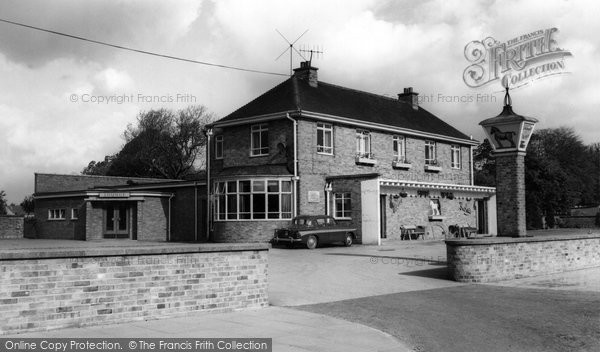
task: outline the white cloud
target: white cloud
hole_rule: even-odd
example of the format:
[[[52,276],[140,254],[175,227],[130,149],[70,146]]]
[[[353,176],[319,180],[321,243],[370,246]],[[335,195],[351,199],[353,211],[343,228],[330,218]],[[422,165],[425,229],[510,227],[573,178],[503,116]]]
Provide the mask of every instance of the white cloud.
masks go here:
[[[295,47],[320,45],[326,53],[313,61],[323,81],[392,96],[411,85],[423,96],[434,96],[422,105],[466,133],[481,139],[482,134],[477,122],[500,113],[503,98],[497,85],[472,90],[462,82],[462,73],[467,64],[462,52],[466,43],[492,36],[501,41],[539,29],[558,27],[558,45],[573,52],[573,56],[565,61],[571,74],[540,81],[512,93],[516,112],[540,118],[540,127],[573,126],[586,142],[597,142],[600,129],[594,118],[598,112],[600,44],[600,4],[595,2],[543,1],[461,1],[457,0],[401,1],[315,1],[259,1],[251,0],[187,1],[60,1],[51,3],[27,0],[0,4],[0,13],[9,19],[121,45],[214,63],[284,73],[289,70],[289,56],[274,60],[288,45],[274,30],[279,29],[290,41],[309,29]],[[147,56],[0,24],[0,73],[3,83],[0,88],[0,189],[6,188],[10,200],[19,201],[32,190],[33,171],[78,172],[89,162],[118,151],[122,143],[121,133],[140,111],[158,107],[179,108],[190,102],[150,103],[131,101],[122,103],[98,104],[69,101],[72,94],[173,96],[187,93],[222,117],[282,81],[285,77],[246,73]],[[493,93],[497,101],[473,103],[439,101],[438,95],[464,96]],[[301,60],[294,54],[294,67]]]

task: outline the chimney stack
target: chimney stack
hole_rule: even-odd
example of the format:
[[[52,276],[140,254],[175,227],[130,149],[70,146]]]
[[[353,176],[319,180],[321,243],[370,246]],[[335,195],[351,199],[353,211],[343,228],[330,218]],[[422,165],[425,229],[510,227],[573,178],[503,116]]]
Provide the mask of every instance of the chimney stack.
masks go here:
[[[409,88],[404,88],[404,92],[400,94],[398,94],[398,99],[399,101],[407,103],[411,105],[414,110],[418,110],[418,93],[414,92],[412,87],[407,87]]]
[[[294,69],[294,76],[300,80],[304,80],[308,82],[310,86],[316,88],[318,85],[318,77],[317,72],[318,68],[311,66],[310,61],[301,62],[300,68]]]

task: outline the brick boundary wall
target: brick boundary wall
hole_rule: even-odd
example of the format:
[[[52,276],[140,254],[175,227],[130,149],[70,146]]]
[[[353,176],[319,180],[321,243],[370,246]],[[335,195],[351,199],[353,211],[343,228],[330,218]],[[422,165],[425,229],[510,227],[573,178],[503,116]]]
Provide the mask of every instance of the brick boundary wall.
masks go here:
[[[518,238],[503,238],[459,240],[446,240],[448,269],[450,278],[460,282],[491,282],[549,274],[600,266],[600,234],[583,235],[562,235]]]
[[[20,216],[0,216],[0,239],[15,239],[24,237],[24,217]]]
[[[162,317],[183,315],[198,312],[219,312],[266,307],[268,303],[267,280],[268,246],[263,244],[197,245],[188,245],[118,248],[75,249],[2,251],[0,257],[0,335],[61,328],[124,322]]]

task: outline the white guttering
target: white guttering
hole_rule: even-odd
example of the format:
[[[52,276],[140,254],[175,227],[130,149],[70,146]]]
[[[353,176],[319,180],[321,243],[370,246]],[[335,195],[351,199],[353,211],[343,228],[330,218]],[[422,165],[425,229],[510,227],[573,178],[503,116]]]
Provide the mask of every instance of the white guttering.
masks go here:
[[[197,242],[198,240],[198,212],[197,214],[198,206],[197,208],[198,202],[198,188],[196,183],[195,181],[194,192],[194,241]]]
[[[292,195],[294,207],[293,208],[293,217],[296,217],[298,215],[297,212],[298,206],[297,202],[298,186],[298,182],[299,178],[298,173],[298,151],[297,124],[297,120],[290,117],[289,113],[286,113],[286,118],[293,122],[294,156],[294,176],[292,180],[292,184],[293,190]]]
[[[61,193],[42,195],[35,195],[33,199],[47,199],[58,198],[81,197],[91,197],[86,200],[129,200],[134,197],[168,197],[172,193],[156,192],[130,192],[119,190],[118,191],[104,192],[91,191],[91,192],[86,191],[73,193]],[[100,194],[111,193],[121,193],[121,192],[130,194],[126,197],[101,197]]]
[[[470,184],[473,185],[474,185],[474,167],[473,150],[473,146],[470,146]]]
[[[451,190],[472,192],[485,193],[496,193],[496,188],[494,187],[477,186],[469,185],[454,184],[438,183],[424,182],[405,180],[389,180],[383,179],[379,181],[381,186],[386,186],[412,188],[426,188],[430,189]]]
[[[250,117],[237,119],[228,121],[221,121],[223,122],[217,121],[210,125],[210,126],[214,128],[219,127],[223,127],[241,125],[249,123],[253,123],[262,122],[284,118],[289,118],[289,113],[296,112],[295,109],[291,111],[286,111],[275,113],[270,114],[258,115]]]
[[[216,122],[211,126],[218,127],[222,127],[240,125],[251,123],[265,122],[282,118],[290,118],[290,115],[296,115],[302,117],[331,122],[337,122],[350,125],[407,135],[428,138],[462,144],[471,145],[479,145],[478,141],[474,140],[451,137],[438,134],[403,128],[349,118],[301,110],[291,110],[272,114],[258,115],[251,117],[238,119],[229,121]]]
[[[171,217],[171,208],[172,210],[171,204],[172,198],[176,195],[172,194],[169,196],[168,203],[168,219],[167,238],[167,242],[170,242],[171,240],[171,222],[172,224]]]
[[[210,232],[212,219],[211,218],[211,209],[212,205],[211,198],[211,182],[210,178],[211,168],[211,137],[213,134],[213,129],[208,127],[205,131],[207,137],[206,152],[206,182],[207,188],[206,193],[207,191],[206,222],[206,240],[209,241],[210,239]]]

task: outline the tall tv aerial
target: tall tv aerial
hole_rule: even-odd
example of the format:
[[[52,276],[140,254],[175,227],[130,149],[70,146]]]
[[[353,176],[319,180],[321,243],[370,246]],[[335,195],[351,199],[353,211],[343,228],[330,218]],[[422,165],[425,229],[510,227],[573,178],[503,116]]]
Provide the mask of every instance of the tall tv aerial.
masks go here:
[[[276,29],[275,29],[278,34],[288,43],[289,47],[284,50],[275,60],[276,61],[282,56],[289,50],[290,58],[290,76],[292,75],[293,63],[293,52],[296,52],[302,59],[306,60],[306,59],[295,47],[294,49],[294,44],[303,36],[308,32],[308,29],[306,30],[298,37],[292,42],[289,41],[281,32]]]
[[[312,64],[313,53],[314,55],[315,53],[316,58],[320,58],[323,53],[323,48],[320,46],[313,46],[312,49],[305,49],[303,45],[299,51],[303,53],[310,53],[309,59],[308,61],[310,67]]]

